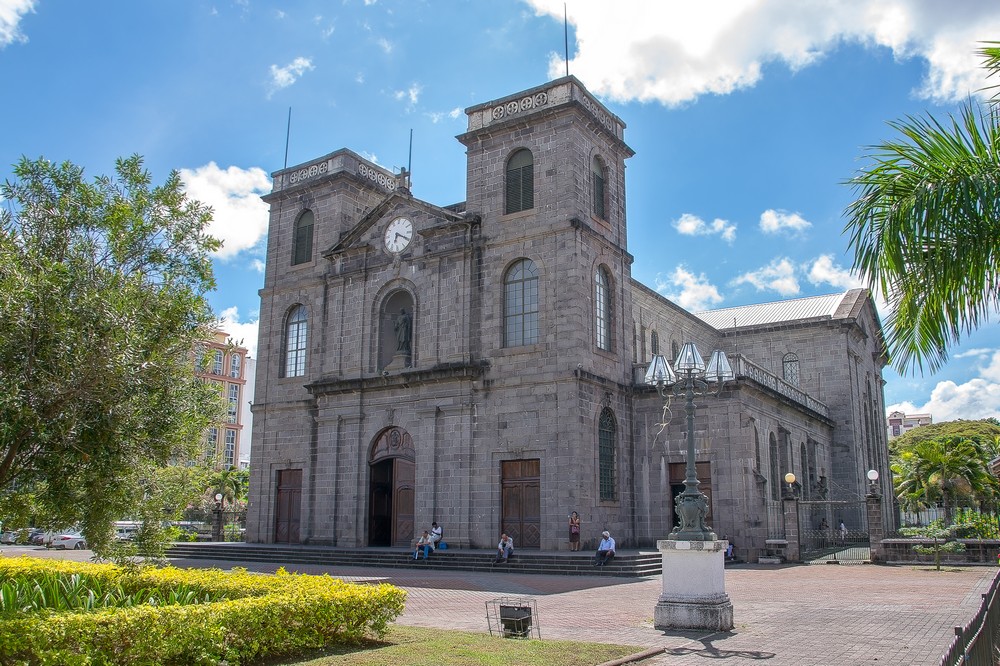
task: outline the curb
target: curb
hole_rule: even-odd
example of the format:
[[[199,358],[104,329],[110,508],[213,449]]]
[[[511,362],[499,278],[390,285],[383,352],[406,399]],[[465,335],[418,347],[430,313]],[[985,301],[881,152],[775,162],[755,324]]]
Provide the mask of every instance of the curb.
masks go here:
[[[610,661],[604,662],[597,666],[621,666],[632,663],[641,661],[647,659],[665,652],[666,648],[653,648]]]

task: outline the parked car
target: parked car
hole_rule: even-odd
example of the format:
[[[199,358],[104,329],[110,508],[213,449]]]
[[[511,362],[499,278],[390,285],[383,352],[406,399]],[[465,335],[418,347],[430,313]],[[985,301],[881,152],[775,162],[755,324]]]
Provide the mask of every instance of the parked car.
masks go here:
[[[12,544],[27,543],[29,539],[29,530],[25,528],[18,530],[8,530],[0,533],[0,543],[5,544]]]
[[[73,549],[78,550],[88,548],[85,539],[80,533],[64,532],[55,534],[47,541],[46,545],[53,548],[60,549]]]

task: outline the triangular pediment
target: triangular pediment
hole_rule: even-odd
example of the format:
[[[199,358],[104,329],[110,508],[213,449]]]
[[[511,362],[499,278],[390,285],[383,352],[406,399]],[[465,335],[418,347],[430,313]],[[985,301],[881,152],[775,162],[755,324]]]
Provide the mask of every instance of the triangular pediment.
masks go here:
[[[328,258],[334,255],[370,245],[372,227],[378,227],[397,217],[407,217],[414,221],[418,234],[440,223],[449,224],[467,219],[465,214],[437,206],[413,197],[404,187],[390,193],[375,206],[363,215],[357,223],[341,237],[339,241],[322,253]]]

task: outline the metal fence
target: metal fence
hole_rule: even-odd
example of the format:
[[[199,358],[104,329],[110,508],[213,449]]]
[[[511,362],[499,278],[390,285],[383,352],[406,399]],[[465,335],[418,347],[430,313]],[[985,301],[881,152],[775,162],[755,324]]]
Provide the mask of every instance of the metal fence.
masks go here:
[[[988,592],[983,594],[980,609],[969,623],[963,627],[956,626],[953,642],[939,662],[940,666],[996,666],[1000,657],[1000,595],[997,590],[1000,585],[1000,572],[994,578]]]

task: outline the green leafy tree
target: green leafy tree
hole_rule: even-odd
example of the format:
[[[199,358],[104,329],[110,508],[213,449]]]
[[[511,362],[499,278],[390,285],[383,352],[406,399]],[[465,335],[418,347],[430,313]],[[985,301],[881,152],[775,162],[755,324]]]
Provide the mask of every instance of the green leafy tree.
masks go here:
[[[908,431],[901,436],[891,439],[889,443],[891,453],[896,453],[911,447],[918,442],[933,439],[959,437],[972,440],[981,445],[990,457],[995,457],[1000,454],[998,443],[1000,439],[1000,425],[993,419],[963,420],[948,421],[921,426]]]
[[[940,500],[944,505],[946,522],[952,523],[954,507],[963,499],[984,503],[991,503],[998,486],[997,479],[990,473],[987,457],[983,447],[974,440],[960,437],[922,440],[900,452],[893,467],[896,496],[903,505],[909,508],[928,506]]]
[[[115,176],[85,180],[82,167],[24,158],[14,168],[14,180],[3,183],[0,216],[0,494],[10,498],[30,491],[41,522],[55,527],[78,523],[98,551],[109,543],[111,522],[129,513],[146,498],[140,480],[148,478],[150,470],[176,458],[188,459],[206,426],[218,417],[215,393],[194,379],[192,350],[195,342],[209,337],[213,318],[204,294],[215,286],[209,254],[221,245],[204,231],[211,218],[210,209],[186,197],[176,171],[161,186],[154,186],[139,156],[117,160]]]
[[[867,157],[871,163],[848,181],[860,195],[847,209],[848,221],[845,229],[855,254],[854,269],[887,300],[891,311],[885,323],[887,348],[894,367],[903,373],[928,366],[933,372],[948,359],[948,345],[958,343],[1000,307],[1000,120],[996,95],[987,105],[969,101],[957,116],[944,123],[928,115],[889,122],[899,137],[870,148]],[[990,42],[978,51],[988,76],[1000,75],[1000,42]]]

